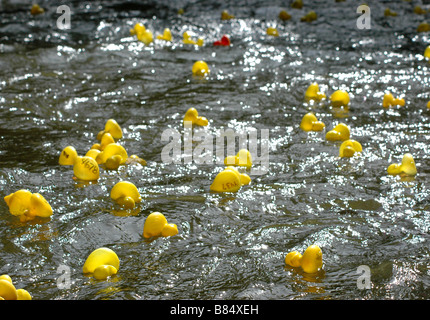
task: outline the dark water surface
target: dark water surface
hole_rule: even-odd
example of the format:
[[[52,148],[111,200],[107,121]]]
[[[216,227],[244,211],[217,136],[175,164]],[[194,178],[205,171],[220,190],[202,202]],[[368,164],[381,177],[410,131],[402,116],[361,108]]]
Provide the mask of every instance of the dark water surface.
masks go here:
[[[416,33],[417,25],[430,17],[412,13],[419,1],[371,2],[371,30],[358,30],[356,25],[358,1],[305,1],[304,9],[290,9],[288,1],[238,1],[224,2],[212,1],[68,1],[72,11],[70,31],[56,28],[58,2],[40,2],[47,10],[43,16],[30,16],[30,1],[0,1],[0,191],[2,197],[23,188],[42,193],[54,210],[52,218],[23,223],[10,214],[4,200],[0,201],[0,274],[10,274],[18,288],[26,288],[35,300],[42,299],[428,299],[430,295],[429,243],[430,211],[430,151],[429,64],[423,57],[425,47],[430,44],[429,33]],[[209,187],[222,164],[166,164],[161,161],[162,133],[169,128],[182,130],[182,117],[191,106],[209,119],[208,134],[229,128],[242,133],[250,128],[269,129],[270,166],[267,174],[251,176],[253,182],[233,194],[210,193]],[[125,130],[121,143],[130,154],[139,154],[149,165],[121,167],[118,172],[102,170],[97,184],[83,185],[73,180],[72,168],[57,165],[61,149],[72,144],[82,156],[96,141],[96,136],[109,118],[114,118]],[[352,138],[363,144],[362,156],[342,160],[338,158],[339,143],[325,141],[325,132],[305,133],[298,128],[303,114],[313,110],[329,130],[341,120],[350,126]],[[105,282],[83,276],[82,266],[91,251],[102,246],[114,249],[122,262],[117,276]],[[310,244],[317,244],[323,251],[324,269],[314,277],[284,265],[284,257],[290,250],[304,251]],[[315,106],[304,103],[304,90],[315,80],[328,95],[338,89],[346,89],[352,96],[349,111],[340,114],[324,103]],[[136,214],[118,213],[109,196],[110,188],[120,180],[132,181],[144,198]],[[169,222],[178,224],[178,236],[145,240],[142,236],[144,220],[153,211],[163,212]],[[157,36],[167,27],[172,30],[173,42],[156,41],[148,47],[128,34],[135,22],[141,22]],[[405,179],[385,173],[389,163],[399,162],[406,151],[413,155],[419,172],[415,178]],[[406,107],[382,108],[382,96],[387,90],[406,99]],[[357,288],[358,266],[370,266],[372,287],[368,291]],[[196,59],[208,62],[211,72],[205,81],[193,78],[191,68]],[[62,265],[71,267],[71,289],[57,288],[58,268]],[[182,33],[188,29],[205,40],[203,47],[182,44]],[[318,21],[302,23],[299,18],[310,10],[318,12]],[[225,34],[230,35],[232,47],[211,46]],[[285,22],[278,19],[279,10],[286,8],[293,18]],[[220,21],[220,13],[227,8],[237,19]],[[281,35],[277,38],[266,35],[267,26],[275,26]],[[383,17],[386,6],[399,13],[398,17]],[[184,8],[184,15],[177,14],[179,8]]]

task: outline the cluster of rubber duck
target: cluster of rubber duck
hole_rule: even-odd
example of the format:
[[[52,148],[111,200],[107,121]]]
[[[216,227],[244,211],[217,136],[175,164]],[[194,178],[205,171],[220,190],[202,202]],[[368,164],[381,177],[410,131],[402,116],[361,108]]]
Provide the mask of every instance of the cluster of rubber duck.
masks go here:
[[[326,133],[326,140],[331,141],[340,141],[342,142],[339,148],[339,157],[352,157],[362,152],[362,145],[357,141],[350,138],[350,128],[344,123],[339,123],[331,130]],[[415,162],[411,154],[407,152],[404,156],[401,164],[391,164],[387,169],[387,173],[391,175],[413,176],[417,174]],[[300,126],[301,129],[307,132],[312,131],[323,131],[325,128],[325,124],[317,119],[314,113],[310,112],[303,116]],[[348,108],[350,100],[348,92],[341,90],[336,90],[329,98],[332,108]],[[305,93],[305,100],[308,102],[319,102],[327,98],[326,97],[325,93],[321,92],[317,83],[310,84]],[[402,98],[396,98],[389,92],[384,94],[382,105],[385,108],[396,106],[404,106],[406,101]]]

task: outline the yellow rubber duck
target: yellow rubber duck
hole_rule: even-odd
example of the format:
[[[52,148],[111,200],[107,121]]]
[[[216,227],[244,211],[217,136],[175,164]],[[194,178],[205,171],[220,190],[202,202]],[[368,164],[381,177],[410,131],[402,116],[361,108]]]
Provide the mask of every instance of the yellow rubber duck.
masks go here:
[[[316,245],[311,245],[304,251],[303,255],[296,251],[291,252],[286,255],[285,259],[285,263],[293,267],[301,267],[305,273],[315,273],[319,271],[322,267],[323,263],[322,258],[323,258],[321,249]]]
[[[333,92],[331,96],[330,97],[331,105],[336,108],[343,107],[347,107],[350,101],[349,93],[343,90],[338,90],[334,92]]]
[[[194,108],[189,108],[185,114],[183,121],[185,122],[187,121],[192,122],[193,125],[202,126],[206,126],[208,125],[208,121],[206,117],[203,117],[198,115],[198,111]]]
[[[165,28],[163,34],[161,35],[157,35],[157,39],[161,40],[170,41],[168,42],[172,41],[172,37],[171,30],[169,28]]]
[[[430,46],[427,46],[424,52],[424,57],[428,60],[430,60]]]
[[[315,83],[310,84],[305,93],[305,99],[306,101],[310,101],[313,100],[318,102],[326,98],[326,94],[320,91],[318,83],[314,82]]]
[[[95,250],[89,255],[84,264],[83,269],[83,274],[92,274],[92,276],[98,280],[104,280],[111,276],[117,274],[120,265],[120,261],[116,253],[112,250],[108,248],[103,247]]]
[[[42,8],[37,4],[33,4],[30,11],[31,15],[37,15],[42,14],[44,13],[44,9]]]
[[[199,60],[194,63],[192,67],[192,71],[193,75],[202,77],[208,75],[210,72],[210,70],[206,62]]]
[[[204,42],[204,41],[202,38],[198,38],[197,41],[193,40],[188,32],[187,31],[183,33],[183,43],[186,44],[191,44],[201,46],[203,46]]]
[[[103,136],[107,133],[109,133],[112,138],[116,140],[122,139],[123,135],[122,129],[115,119],[108,119],[105,125],[105,126],[104,130],[100,131],[97,136],[97,140],[101,141]]]
[[[311,22],[317,20],[317,15],[315,11],[312,11],[308,12],[305,16],[301,17],[301,21],[304,22]]]
[[[178,14],[180,15],[184,14],[184,10],[185,9],[181,8],[179,9],[178,10]]]
[[[423,15],[427,13],[427,11],[423,9],[419,6],[418,5],[414,7],[413,12],[416,14]]]
[[[387,7],[384,11],[384,16],[393,16],[393,17],[397,16],[397,13],[393,11],[388,8]]]
[[[130,35],[138,35],[136,34],[144,32],[146,31],[146,27],[141,23],[136,23],[132,29],[130,29]]]
[[[250,152],[246,149],[240,149],[236,156],[227,156],[224,161],[224,164],[230,166],[241,166],[249,168],[252,166],[252,157]]]
[[[321,131],[325,128],[325,124],[317,119],[315,115],[311,112],[306,114],[305,114],[302,119],[300,126],[301,129],[305,131]]]
[[[52,207],[50,205],[42,195],[38,193],[32,193],[28,190],[22,189],[8,195],[4,197],[4,199],[9,208],[10,213],[15,216],[19,217],[21,222],[29,221],[35,218],[36,216],[44,218],[50,217],[53,213]]]
[[[285,10],[281,10],[279,14],[279,18],[284,21],[291,19],[291,15]]]
[[[298,9],[302,9],[303,5],[303,1],[301,0],[294,0],[291,5],[292,8]]]
[[[163,214],[159,212],[152,212],[146,219],[144,224],[143,233],[143,238],[159,237],[157,236],[167,237],[176,235],[178,233],[177,224],[168,224],[167,220]]]
[[[219,173],[218,173],[210,187],[210,191],[221,192],[236,192],[244,185],[248,185],[251,181],[250,177],[246,174],[240,173],[233,167],[229,166]]]
[[[430,109],[430,100],[427,104],[427,108]]]
[[[67,146],[69,147],[64,148],[60,155],[59,160],[59,165],[72,165],[75,177],[80,180],[90,181],[99,180],[99,168],[98,164],[94,158],[87,156],[82,157],[78,156],[75,148],[71,146]]]
[[[382,104],[384,108],[386,108],[397,105],[402,106],[406,105],[405,104],[405,100],[401,98],[394,98],[394,96],[390,93],[389,93],[384,94],[384,95]]]
[[[121,181],[116,183],[112,189],[110,195],[113,200],[118,204],[125,207],[126,209],[130,209],[134,208],[136,204],[141,202],[142,198],[137,188],[133,183],[126,181]]]
[[[350,131],[349,127],[345,124],[343,123],[339,123],[331,130],[326,133],[326,139],[329,141],[344,141],[349,139],[350,137]]]
[[[339,151],[339,156],[342,157],[350,157],[354,156],[355,153],[362,152],[362,147],[360,143],[354,140],[349,139],[349,140],[344,141],[341,145]]]
[[[425,22],[423,22],[419,24],[417,28],[417,32],[429,32],[430,30],[430,24]]]
[[[279,33],[277,29],[273,27],[268,27],[266,30],[266,34],[271,36],[278,37],[279,35]]]
[[[128,156],[127,152],[124,147],[117,143],[109,143],[104,149],[104,150],[97,154],[96,159],[97,164],[106,164],[107,160],[112,157],[114,157],[113,160],[119,165],[117,166],[122,165],[126,163]],[[120,157],[115,157],[118,156]]]
[[[0,300],[32,300],[32,298],[28,291],[24,289],[16,289],[10,276],[8,275],[1,275],[0,278]]]
[[[227,20],[234,19],[235,17],[235,16],[230,14],[227,10],[223,10],[221,13],[221,20]]]
[[[417,171],[414,159],[410,153],[407,153],[403,156],[401,164],[399,164],[395,163],[390,165],[387,169],[388,174],[393,175],[400,175],[413,176],[417,174]]]

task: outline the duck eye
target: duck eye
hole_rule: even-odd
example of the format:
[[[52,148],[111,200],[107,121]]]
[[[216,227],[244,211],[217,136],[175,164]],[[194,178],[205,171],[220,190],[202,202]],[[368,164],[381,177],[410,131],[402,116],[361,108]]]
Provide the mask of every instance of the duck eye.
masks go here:
[[[69,156],[64,150],[63,152],[65,157],[68,158]]]

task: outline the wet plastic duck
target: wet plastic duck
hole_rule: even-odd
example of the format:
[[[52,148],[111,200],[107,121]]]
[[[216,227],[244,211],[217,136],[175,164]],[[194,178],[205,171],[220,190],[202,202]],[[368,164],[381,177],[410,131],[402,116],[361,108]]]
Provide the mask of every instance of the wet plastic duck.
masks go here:
[[[303,22],[311,22],[317,20],[317,15],[315,11],[312,11],[308,12],[305,16],[301,17],[300,21],[301,20]]]
[[[183,35],[183,43],[186,44],[191,44],[201,46],[203,46],[204,42],[205,41],[201,38],[198,38],[197,41],[193,40],[188,32],[184,32]]]
[[[287,254],[285,258],[285,263],[293,267],[301,267],[305,273],[315,273],[319,271],[322,267],[323,263],[322,258],[322,252],[320,248],[316,245],[311,245],[304,251],[303,255],[297,251],[294,251]]]
[[[213,45],[216,46],[230,46],[231,43],[229,37],[225,35],[223,35],[221,39],[214,42]]]
[[[349,93],[343,90],[338,90],[334,92],[333,92],[331,96],[330,97],[331,105],[336,108],[341,107],[347,107],[350,101]]]
[[[401,164],[394,163],[390,165],[387,169],[388,174],[393,175],[400,175],[413,176],[417,174],[417,171],[414,159],[410,153],[407,153],[403,156]]]
[[[84,264],[83,269],[83,274],[92,274],[92,276],[98,280],[104,280],[111,276],[117,274],[120,265],[120,261],[117,255],[113,250],[108,248],[103,247],[95,250],[89,255]]]
[[[42,14],[45,12],[43,8],[42,8],[37,4],[33,4],[30,12],[32,16],[33,15],[37,15]]]
[[[194,63],[192,67],[192,71],[193,75],[202,77],[208,75],[210,72],[210,70],[206,62],[199,60]]]
[[[361,152],[362,152],[362,147],[360,143],[354,140],[349,139],[349,140],[344,141],[341,145],[339,151],[339,155],[341,158],[346,157],[351,157],[355,155],[356,153]]]
[[[175,224],[168,223],[167,220],[163,214],[159,212],[152,212],[146,219],[144,224],[143,233],[143,238],[159,237],[157,236],[167,237],[176,235],[178,232],[177,225]]]
[[[235,16],[230,14],[227,10],[223,10],[221,13],[221,20],[227,20],[234,19],[235,17]]]
[[[405,104],[405,100],[401,98],[394,98],[394,96],[390,93],[389,93],[384,94],[384,95],[382,104],[384,108],[388,108],[389,107],[398,105],[400,106],[404,106]]]
[[[268,27],[266,30],[266,34],[271,36],[278,37],[279,35],[279,33],[277,29],[273,27]]]
[[[424,57],[428,60],[430,60],[430,46],[427,46],[424,52]]]
[[[315,83],[310,84],[305,93],[305,100],[307,101],[311,101],[311,100],[319,102],[320,101],[326,98],[326,94],[320,91],[318,83],[314,82]]]
[[[417,32],[429,32],[430,30],[430,24],[428,23],[422,22],[424,23],[420,23],[417,28]]]
[[[9,208],[10,213],[15,216],[19,217],[21,222],[29,221],[35,218],[36,216],[44,218],[50,217],[53,213],[52,207],[50,205],[42,195],[38,193],[32,193],[28,190],[22,189],[8,195],[4,197],[4,199]]]
[[[317,119],[317,117],[311,112],[306,114],[305,114],[302,119],[300,126],[301,129],[308,132],[309,131],[321,131],[325,128],[325,124]]]
[[[291,19],[291,15],[285,10],[281,10],[279,14],[279,18],[284,21]]]
[[[326,139],[329,141],[344,141],[349,139],[350,137],[350,131],[349,127],[345,124],[343,123],[339,123],[331,130],[326,133]]]
[[[117,168],[121,165],[125,164],[127,160],[128,156],[127,152],[124,147],[117,143],[109,143],[101,152],[97,154],[96,159],[95,159],[97,164],[105,164],[109,162],[109,161],[113,162],[109,165],[111,166],[117,164]]]
[[[186,122],[186,121],[191,122],[192,122],[192,125],[201,126],[207,126],[208,124],[208,119],[205,117],[200,116],[198,115],[198,111],[194,108],[189,108],[185,114],[183,121]]]
[[[171,30],[169,28],[165,28],[162,35],[157,35],[157,39],[161,40],[170,41],[168,42],[172,41],[172,39]]]
[[[0,278],[0,300],[32,300],[32,298],[28,291],[24,289],[16,289],[10,276],[8,275],[1,275]]]
[[[103,136],[107,133],[109,133],[112,138],[116,140],[122,139],[123,135],[122,129],[120,126],[117,122],[117,121],[113,119],[109,119],[106,123],[104,129],[97,134],[97,140],[101,141]]]
[[[87,181],[93,181],[99,179],[99,168],[98,164],[94,158],[87,156],[80,157],[77,153],[75,147],[69,146],[64,148],[60,155],[59,160],[59,165],[69,165],[73,166],[74,175],[77,179]]]
[[[252,157],[250,152],[246,149],[240,149],[236,156],[227,156],[224,161],[224,164],[230,166],[241,166],[249,168],[252,166]]]
[[[210,187],[210,191],[221,192],[236,192],[244,185],[248,185],[251,181],[250,177],[246,174],[241,173],[237,171],[234,167],[229,166],[219,173],[218,173]]]
[[[397,16],[397,13],[393,11],[388,8],[387,7],[384,11],[384,16],[393,16],[393,17]]]
[[[294,0],[291,5],[292,8],[298,9],[302,9],[303,5],[303,1],[301,0]]]
[[[142,42],[146,45],[149,45],[153,40],[153,35],[151,31],[146,29],[146,28],[143,24],[139,23],[135,24],[135,25],[133,29],[130,29],[130,34],[132,35],[136,35],[137,39]]]
[[[116,183],[112,189],[110,195],[113,200],[118,204],[126,208],[126,209],[130,209],[134,208],[136,204],[141,202],[142,198],[137,188],[133,183],[126,181],[121,181]]]

